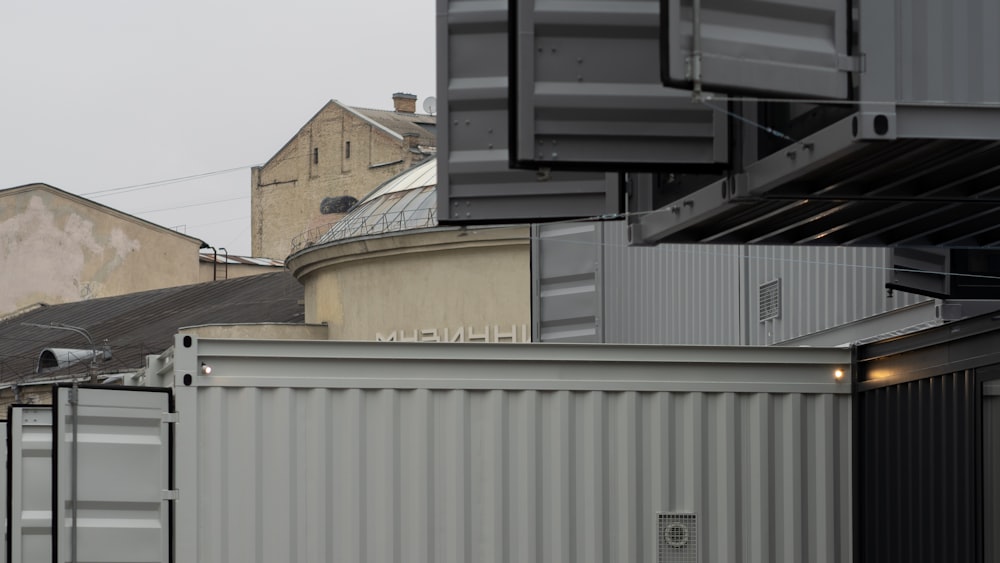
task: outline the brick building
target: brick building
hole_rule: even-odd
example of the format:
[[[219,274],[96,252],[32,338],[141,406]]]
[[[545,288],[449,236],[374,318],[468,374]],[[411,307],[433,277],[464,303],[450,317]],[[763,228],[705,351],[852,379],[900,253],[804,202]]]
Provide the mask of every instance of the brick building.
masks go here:
[[[263,166],[253,168],[251,173],[252,195],[252,251],[254,256],[282,259],[291,252],[293,241],[297,247],[302,247],[329,230],[329,226],[353,204],[385,181],[436,153],[435,116],[416,113],[416,96],[397,92],[393,96],[394,110],[353,108],[331,99]]]

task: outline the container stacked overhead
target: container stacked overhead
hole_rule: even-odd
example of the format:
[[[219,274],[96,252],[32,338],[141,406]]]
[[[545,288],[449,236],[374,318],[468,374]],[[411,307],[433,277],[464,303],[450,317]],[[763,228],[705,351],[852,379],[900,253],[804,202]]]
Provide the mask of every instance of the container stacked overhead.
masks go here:
[[[664,74],[670,83],[699,81],[717,94],[712,103],[730,113],[737,141],[731,146],[740,156],[724,178],[693,191],[666,189],[657,194],[664,205],[632,208],[637,211],[657,211],[630,220],[632,239],[640,243],[691,242],[865,246],[990,247],[1000,242],[996,204],[1000,181],[994,164],[1000,152],[1000,88],[997,84],[998,50],[984,48],[983,35],[1000,23],[994,2],[975,0],[956,4],[942,0],[904,1],[859,0],[852,8],[839,1],[764,3],[664,0],[666,28],[662,28]],[[690,49],[694,35],[703,38],[698,54]],[[697,59],[703,72],[696,77],[690,63]],[[733,37],[750,40],[748,48]]]
[[[439,106],[438,151],[438,223],[443,224],[470,224],[527,222],[538,218],[559,219],[619,212],[622,207],[616,175],[597,172],[564,172],[544,175],[545,182],[539,182],[540,175],[530,171],[510,171],[509,166],[509,101],[508,34],[513,28],[508,19],[509,12],[506,0],[437,0],[438,94],[447,101]]]
[[[584,202],[594,194],[584,187],[552,193],[554,173],[587,170],[620,173],[630,219],[630,240],[638,245],[670,242],[884,246],[992,246],[1000,243],[999,178],[993,164],[1000,154],[1000,87],[997,83],[998,51],[984,48],[985,37],[1000,24],[1000,14],[990,0],[971,0],[956,7],[947,0],[860,0],[851,7],[839,0],[760,2],[721,0],[652,0],[626,3],[593,1],[572,6],[545,0],[516,0],[496,7],[497,20],[486,27],[481,3],[439,1],[439,73],[443,112],[454,112],[444,129],[450,137],[441,146],[443,160],[457,165],[473,154],[509,153],[490,161],[538,170],[537,178],[507,170],[523,180],[515,186],[496,181],[499,176],[467,175],[457,185],[481,198],[475,214],[448,213],[451,224],[488,222],[492,205],[499,221],[526,221],[608,214]],[[485,127],[483,135],[500,134],[502,142],[494,144],[466,134],[478,125],[465,111],[484,106],[481,73],[472,68],[491,68],[491,105],[512,129]],[[445,195],[439,202],[441,218],[457,202]],[[499,212],[519,201],[526,205],[517,215]]]

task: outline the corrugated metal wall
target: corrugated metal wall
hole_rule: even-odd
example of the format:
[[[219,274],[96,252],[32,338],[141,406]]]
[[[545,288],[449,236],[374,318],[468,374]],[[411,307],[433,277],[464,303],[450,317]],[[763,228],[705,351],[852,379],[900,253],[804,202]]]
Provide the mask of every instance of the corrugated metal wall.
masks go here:
[[[894,4],[897,18],[896,43],[898,91],[899,101],[967,103],[1000,102],[1000,36],[995,32],[1000,26],[1000,6],[993,0],[901,0],[891,3],[880,0],[869,0],[889,7]]]
[[[598,282],[593,286],[603,293],[603,321],[598,320],[598,332],[603,329],[603,342],[614,343],[733,345],[737,344],[766,345],[777,344],[927,301],[927,297],[896,291],[890,296],[884,286],[891,276],[890,250],[879,248],[746,246],[734,245],[661,245],[653,247],[629,247],[624,222],[607,222],[603,224],[603,241],[575,241],[574,251],[536,239],[533,246],[536,287],[546,287],[547,280],[539,278],[539,272],[566,270],[569,261],[579,262],[581,256],[595,259]],[[780,317],[762,322],[758,319],[760,285],[780,279]],[[543,326],[547,323],[558,324],[562,319],[591,317],[590,307],[601,299],[590,299],[585,304],[565,301],[568,306],[582,307],[576,314],[563,306],[556,319],[552,310],[540,310],[536,304],[534,315]],[[587,243],[594,246],[590,254],[581,247]],[[540,340],[547,340],[543,329]]]
[[[196,529],[197,561],[216,563],[266,561],[561,562],[655,561],[657,512],[696,512],[702,562],[778,561],[849,562],[851,539],[851,427],[849,394],[653,392],[241,388],[230,382],[223,387],[177,388],[178,408],[196,402],[197,437],[197,491],[182,490],[182,500],[195,498],[198,521],[179,531],[178,544],[191,545],[183,529]]]
[[[858,421],[858,456],[862,473],[856,483],[858,544],[860,562],[905,561],[911,562],[978,561],[977,531],[973,505],[979,468],[975,464],[977,445],[975,374],[969,370],[866,391],[857,395]]]
[[[984,529],[992,531],[1000,529],[1000,381],[993,381],[984,385],[983,408],[983,474],[984,496]],[[1000,537],[995,533],[984,533],[984,562],[989,563],[1000,563]]]
[[[0,448],[0,518],[2,518],[2,522],[6,523],[8,516],[7,512],[8,508],[8,491],[6,485],[8,474],[7,460],[8,438],[7,421],[0,421],[0,437],[3,441],[3,445]],[[7,538],[6,527],[4,527],[0,547],[0,563],[7,563]]]
[[[871,248],[777,246],[747,246],[747,283],[749,345],[771,345],[925,301],[929,298],[896,291],[889,297],[884,285],[891,277],[890,249]],[[758,315],[760,285],[777,279],[781,279],[781,314],[779,318],[760,322]]]
[[[629,247],[625,222],[604,223],[605,242],[601,258],[604,268],[604,318],[605,342],[622,343],[731,345],[742,344],[741,265],[742,247],[734,245],[661,245],[653,247]]]

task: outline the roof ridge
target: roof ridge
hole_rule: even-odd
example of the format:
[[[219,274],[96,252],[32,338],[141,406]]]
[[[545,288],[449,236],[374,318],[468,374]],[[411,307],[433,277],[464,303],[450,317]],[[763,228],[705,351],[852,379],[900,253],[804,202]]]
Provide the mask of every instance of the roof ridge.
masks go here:
[[[356,106],[349,106],[353,109],[363,111],[377,111],[401,115],[409,115],[429,117],[435,117],[435,114],[427,114],[415,112],[400,112],[393,109],[386,109],[372,108]]]

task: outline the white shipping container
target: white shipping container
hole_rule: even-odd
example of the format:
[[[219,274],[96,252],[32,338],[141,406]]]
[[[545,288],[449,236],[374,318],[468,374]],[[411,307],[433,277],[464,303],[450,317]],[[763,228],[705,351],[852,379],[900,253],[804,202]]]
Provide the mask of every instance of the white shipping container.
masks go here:
[[[849,374],[836,381],[834,369],[850,370],[850,351],[845,349],[785,348],[434,344],[221,340],[179,336],[172,352],[151,359],[145,384],[173,386],[178,416],[175,431],[175,560],[194,563],[362,561],[367,562],[602,562],[851,561],[851,407]]]
[[[0,449],[0,514],[2,517],[0,520],[4,527],[3,540],[0,546],[0,563],[7,563],[7,547],[8,541],[6,532],[6,528],[8,515],[7,511],[8,495],[8,491],[5,485],[8,477],[7,456],[8,426],[8,422],[4,421],[0,423],[0,437],[3,441],[3,445]]]
[[[6,539],[6,555],[11,563],[51,562],[52,494],[52,420],[51,407],[39,406],[15,406],[10,410],[8,456],[8,478],[14,485],[10,487],[6,505],[7,518]]]

